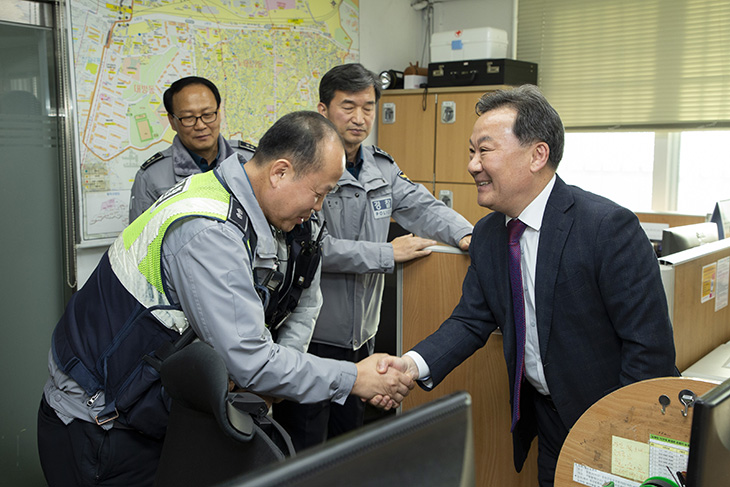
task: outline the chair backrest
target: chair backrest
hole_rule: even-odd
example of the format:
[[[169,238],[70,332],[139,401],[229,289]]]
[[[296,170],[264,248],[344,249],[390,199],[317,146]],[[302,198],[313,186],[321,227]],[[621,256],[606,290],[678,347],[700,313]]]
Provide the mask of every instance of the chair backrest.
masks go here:
[[[228,393],[228,374],[224,361],[214,349],[204,342],[195,342],[169,357],[162,363],[160,374],[164,389],[171,398],[172,402],[167,431],[154,484],[159,487],[187,485],[206,486],[216,484],[269,463],[282,460],[294,452],[287,434],[275,423],[266,416],[268,408],[263,400],[252,393]]]

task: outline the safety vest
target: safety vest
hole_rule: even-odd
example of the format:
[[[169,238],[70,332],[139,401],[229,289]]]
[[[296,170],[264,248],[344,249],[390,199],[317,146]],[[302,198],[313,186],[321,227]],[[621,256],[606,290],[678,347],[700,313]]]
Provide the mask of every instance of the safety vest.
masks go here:
[[[77,382],[90,397],[88,406],[92,406],[95,399],[103,390],[106,401],[104,410],[95,418],[98,424],[113,420],[157,438],[164,436],[169,408],[169,399],[163,394],[158,373],[144,358],[154,354],[165,343],[174,342],[189,326],[180,307],[169,302],[165,293],[162,280],[161,250],[164,237],[171,225],[182,218],[203,217],[221,221],[232,221],[242,229],[247,246],[254,236],[242,207],[217,178],[215,170],[183,180],[172,188],[125,230],[115,241],[81,290],[73,295],[53,334],[52,349],[54,358],[61,370]]]
[[[115,241],[81,290],[73,295],[53,334],[52,349],[56,364],[89,394],[89,407],[102,391],[106,401],[105,408],[95,419],[99,425],[112,420],[159,439],[165,434],[170,400],[162,389],[155,361],[163,360],[172,343],[177,345],[189,324],[178,304],[169,303],[162,280],[161,250],[164,237],[172,224],[183,218],[202,217],[234,223],[242,231],[252,264],[256,237],[242,206],[217,177],[217,171],[211,171],[184,179],[169,190],[151,207],[122,232]],[[285,235],[289,251],[287,273],[274,286],[271,277],[275,271],[265,268],[252,270],[255,286],[264,306],[267,325],[271,324],[272,333],[297,305],[302,289],[309,287],[320,261],[320,238],[313,242],[310,222],[306,222]]]

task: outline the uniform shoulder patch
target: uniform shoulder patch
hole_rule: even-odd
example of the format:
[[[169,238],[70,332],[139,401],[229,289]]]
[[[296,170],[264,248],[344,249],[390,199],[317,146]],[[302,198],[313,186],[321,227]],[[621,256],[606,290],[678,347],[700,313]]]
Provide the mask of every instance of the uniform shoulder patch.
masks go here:
[[[232,147],[235,148],[244,149],[249,151],[254,152],[257,150],[256,146],[248,142],[247,142],[240,140],[233,140],[229,141]]]
[[[373,146],[374,153],[383,157],[387,159],[392,163],[394,163],[395,162],[393,157],[385,151],[376,146]]]
[[[228,220],[235,224],[244,234],[248,240],[250,238],[249,221],[244,208],[236,198],[231,196],[229,206],[229,211],[227,216]]]
[[[158,152],[152,156],[141,165],[141,170],[145,170],[153,164],[164,158],[164,156],[162,152]]]
[[[411,181],[403,171],[399,171],[399,172],[397,176],[401,179],[409,183],[414,184],[416,184]]]

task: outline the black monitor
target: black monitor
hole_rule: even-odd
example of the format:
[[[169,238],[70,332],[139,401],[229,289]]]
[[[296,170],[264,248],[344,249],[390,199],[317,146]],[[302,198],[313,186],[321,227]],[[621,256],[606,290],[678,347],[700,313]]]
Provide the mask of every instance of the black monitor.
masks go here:
[[[692,422],[686,483],[686,487],[707,487],[730,486],[730,378],[699,398],[695,402]]]
[[[702,223],[673,227],[663,230],[662,234],[661,255],[662,257],[718,240],[718,229],[716,224],[711,222],[706,222]]]
[[[730,236],[730,200],[726,200],[718,201],[715,205],[710,221],[717,224],[718,228],[718,233],[719,239],[723,239],[727,236]]]
[[[397,416],[383,419],[307,450],[282,462],[271,464],[223,485],[230,487],[317,487],[343,485],[350,487],[417,486],[460,487],[474,485],[474,454],[470,395],[465,392],[458,392],[433,401]]]

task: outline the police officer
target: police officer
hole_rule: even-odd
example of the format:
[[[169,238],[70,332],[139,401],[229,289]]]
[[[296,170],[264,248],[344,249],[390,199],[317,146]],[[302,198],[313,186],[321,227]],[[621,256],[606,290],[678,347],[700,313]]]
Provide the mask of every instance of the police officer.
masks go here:
[[[221,98],[217,87],[205,78],[191,76],[177,80],[164,92],[163,99],[171,126],[177,133],[170,148],[156,154],[143,164],[136,176],[132,189],[130,204],[130,223],[171,187],[186,177],[213,169],[221,161],[238,152],[248,161],[256,150],[253,145],[236,140],[226,141],[219,133],[220,120],[219,113]],[[271,308],[267,315],[268,323],[275,331],[276,343],[306,351],[322,301],[319,284],[321,268],[316,262],[308,269],[312,275],[306,276],[311,285],[306,288],[297,287],[292,274],[287,274],[297,257],[291,250],[301,250],[295,243],[303,240],[310,241],[320,232],[316,219],[295,228],[295,234],[287,235],[277,229],[277,254],[283,281],[281,287],[269,302]]]
[[[393,272],[396,263],[426,256],[431,252],[424,248],[437,243],[430,238],[468,250],[473,227],[467,220],[438,200],[422,185],[411,182],[399,168],[392,157],[378,147],[361,145],[371,130],[380,93],[380,86],[374,74],[358,63],[333,67],[320,81],[318,111],[334,123],[345,142],[347,168],[334,191],[327,198],[320,214],[326,222],[326,233],[324,238],[321,285],[324,301],[308,351],[317,356],[357,362],[373,353],[375,336],[378,326],[385,273]],[[316,444],[362,425],[365,405],[356,399],[339,405],[324,402],[314,405],[301,405],[286,402],[274,405],[274,417],[287,429],[297,450]],[[428,238],[406,235],[387,242],[390,218],[408,230]]]
[[[131,485],[152,485],[167,420],[165,394],[146,357],[155,356],[191,326],[197,336],[221,354],[234,384],[253,392],[305,402],[328,401],[343,402],[350,393],[390,408],[402,399],[414,385],[408,376],[393,369],[376,369],[383,357],[373,356],[358,364],[323,359],[276,344],[264,322],[267,280],[277,264],[275,235],[270,226],[288,232],[307,221],[312,213],[320,209],[325,195],[335,186],[344,169],[344,149],[333,125],[315,112],[294,112],[283,117],[264,134],[255,157],[244,165],[239,155],[232,155],[212,171],[188,178],[173,187],[124,231],[106,253],[87,283],[72,297],[54,332],[48,366],[51,375],[45,386],[39,414],[38,441],[41,461],[49,486]],[[383,403],[378,395],[390,396]]]
[[[172,145],[163,151],[155,154],[142,164],[135,177],[131,192],[129,211],[129,219],[130,223],[152,204],[160,196],[177,182],[192,174],[208,171],[235,152],[241,153],[247,161],[252,157],[256,147],[248,143],[236,140],[226,141],[220,134],[220,109],[221,97],[216,85],[204,77],[190,76],[174,81],[163,95],[163,101],[171,128],[176,132]]]

